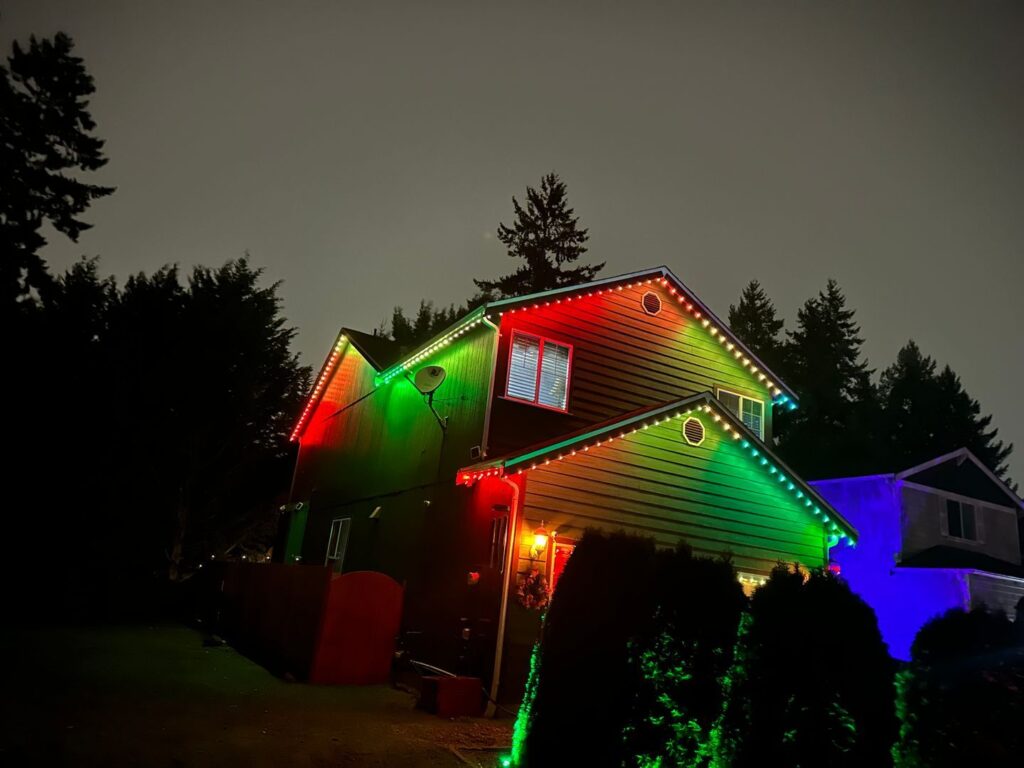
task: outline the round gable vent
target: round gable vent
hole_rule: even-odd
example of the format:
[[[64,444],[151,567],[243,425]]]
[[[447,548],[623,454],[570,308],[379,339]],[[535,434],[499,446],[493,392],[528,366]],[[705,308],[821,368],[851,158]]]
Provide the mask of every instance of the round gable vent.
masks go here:
[[[662,303],[660,298],[654,291],[647,291],[642,298],[642,305],[645,312],[650,315],[656,315],[662,310]]]
[[[690,417],[685,420],[682,426],[682,434],[687,443],[696,446],[700,445],[705,440],[705,430],[703,425],[700,420],[694,417]]]

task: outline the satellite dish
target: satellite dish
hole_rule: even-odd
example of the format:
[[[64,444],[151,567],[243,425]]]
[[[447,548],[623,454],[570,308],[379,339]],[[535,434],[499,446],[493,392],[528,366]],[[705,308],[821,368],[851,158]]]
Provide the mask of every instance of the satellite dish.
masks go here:
[[[414,385],[421,393],[426,395],[432,393],[439,387],[446,377],[446,372],[444,368],[440,366],[433,365],[422,368],[416,372],[414,379]]]

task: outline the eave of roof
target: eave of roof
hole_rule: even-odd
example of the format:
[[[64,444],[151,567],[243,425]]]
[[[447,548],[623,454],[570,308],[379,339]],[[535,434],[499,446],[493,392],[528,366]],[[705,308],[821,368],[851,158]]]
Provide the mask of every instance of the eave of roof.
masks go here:
[[[548,464],[553,460],[563,460],[598,447],[670,418],[686,416],[700,410],[711,414],[715,423],[733,439],[739,442],[764,469],[799,499],[810,513],[820,518],[827,531],[856,541],[857,530],[826,500],[796,474],[709,392],[703,393],[649,408],[593,426],[583,431],[465,467],[456,474],[457,484],[468,485],[487,477],[521,474]]]
[[[403,346],[389,339],[365,333],[351,328],[345,327],[342,331],[363,356],[378,372],[392,365],[401,358],[405,351]]]
[[[967,570],[991,573],[1019,578],[1024,578],[1024,566],[1016,565],[980,552],[974,552],[945,545],[936,545],[906,558],[899,563],[900,568],[944,569]]]
[[[589,295],[657,281],[669,290],[686,309],[709,330],[712,336],[756,378],[767,386],[776,404],[795,408],[797,404],[796,394],[772,371],[667,267],[662,266],[584,283],[487,303],[473,310],[423,344],[405,353],[400,359],[384,363],[368,348],[360,349],[361,354],[378,370],[378,381],[385,384],[475,327],[484,324],[496,329],[495,320],[506,312],[515,312],[525,307],[540,307],[585,295]],[[324,364],[307,401],[306,407],[292,432],[292,441],[299,436],[326,383],[321,377],[330,375],[338,342]],[[359,349],[361,345],[353,338],[353,344]]]

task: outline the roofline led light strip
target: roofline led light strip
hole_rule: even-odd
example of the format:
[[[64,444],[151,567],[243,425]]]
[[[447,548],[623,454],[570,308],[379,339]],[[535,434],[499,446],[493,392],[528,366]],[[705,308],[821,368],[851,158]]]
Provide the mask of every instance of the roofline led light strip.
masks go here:
[[[429,345],[415,352],[408,358],[390,367],[379,375],[379,383],[385,383],[402,374],[411,367],[449,344],[482,323],[491,323],[484,315],[484,308],[481,307],[466,318],[461,324],[457,325]]]
[[[855,545],[855,540],[850,533],[840,529],[840,522],[830,516],[816,503],[817,497],[804,492],[786,470],[769,460],[766,455],[741,434],[725,417],[708,403],[697,407],[682,406],[667,414],[660,412],[641,417],[629,424],[606,428],[516,457],[475,471],[461,470],[456,476],[458,485],[470,486],[481,479],[506,475],[518,475],[589,451],[676,418],[684,419],[696,413],[708,414],[717,425],[763,466],[767,468],[769,474],[817,517],[821,518],[827,532],[848,540],[851,546]],[[557,451],[595,436],[596,440],[562,452]],[[528,462],[528,466],[512,469],[517,465]]]
[[[507,313],[512,314],[518,311],[530,310],[577,301],[591,297],[657,283],[666,288],[693,317],[701,322],[702,326],[755,377],[767,387],[772,396],[773,403],[780,405],[787,404],[790,410],[796,409],[796,403],[747,356],[742,348],[730,339],[728,334],[707,318],[684,292],[672,285],[667,277],[634,281],[616,286],[604,287],[582,294],[554,299],[544,302],[538,301],[527,307],[509,309]],[[499,311],[499,315],[506,314]]]
[[[345,334],[340,334],[330,355],[324,364],[315,386],[307,399],[307,403],[289,438],[290,441],[295,441],[304,428],[329,380],[333,374],[347,340]]]

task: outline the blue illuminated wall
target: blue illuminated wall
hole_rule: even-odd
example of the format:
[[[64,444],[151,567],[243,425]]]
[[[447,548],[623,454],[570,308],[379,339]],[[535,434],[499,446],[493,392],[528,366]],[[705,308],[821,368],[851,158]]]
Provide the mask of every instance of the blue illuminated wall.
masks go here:
[[[897,658],[909,659],[911,645],[918,631],[925,622],[951,608],[969,608],[969,591],[966,571],[950,569],[898,568],[897,564],[902,545],[900,503],[902,482],[889,475],[872,476],[812,482],[812,486],[858,529],[860,535],[856,549],[840,544],[831,550],[831,560],[840,565],[842,578],[875,610],[880,629],[892,655]]]

